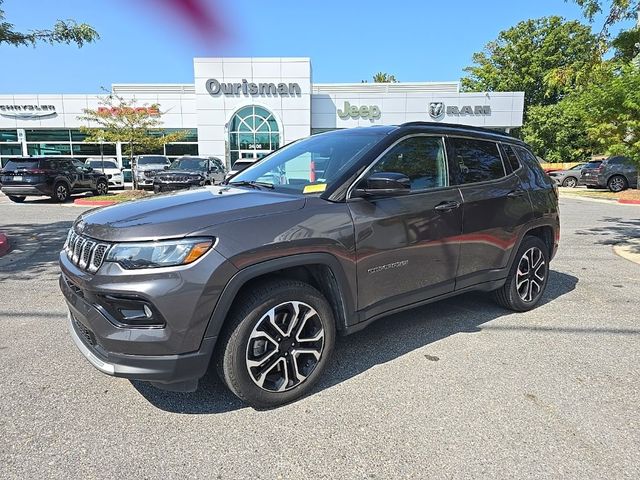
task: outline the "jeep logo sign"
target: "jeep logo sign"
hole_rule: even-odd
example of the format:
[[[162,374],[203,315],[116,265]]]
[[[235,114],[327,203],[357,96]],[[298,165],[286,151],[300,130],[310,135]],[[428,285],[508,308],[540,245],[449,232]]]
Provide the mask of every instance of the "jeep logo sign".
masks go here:
[[[428,114],[434,119],[438,120],[443,118],[446,111],[446,116],[487,116],[491,115],[491,109],[490,105],[462,106],[463,107],[453,106],[445,106],[443,102],[431,102],[428,107]]]
[[[340,118],[344,120],[351,118],[355,119],[359,118],[372,120],[379,119],[381,115],[381,111],[377,105],[365,106],[359,106],[352,105],[347,101],[345,101],[343,109],[338,109],[337,113]]]
[[[218,95],[221,93],[225,95],[238,95],[242,94],[246,96],[262,95],[283,96],[301,96],[301,86],[297,83],[258,83],[250,82],[243,78],[241,82],[231,83],[220,82],[216,79],[210,79],[206,81],[206,88],[210,95]]]

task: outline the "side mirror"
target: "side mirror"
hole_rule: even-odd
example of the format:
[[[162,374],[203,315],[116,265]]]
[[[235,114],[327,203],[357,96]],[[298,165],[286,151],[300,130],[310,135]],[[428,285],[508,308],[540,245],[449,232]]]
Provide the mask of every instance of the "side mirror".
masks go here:
[[[364,197],[387,196],[405,195],[410,193],[410,178],[403,174],[394,172],[379,172],[372,174],[359,182],[353,192],[353,197]]]
[[[165,165],[164,168],[164,170],[168,170],[169,169],[169,165]]]

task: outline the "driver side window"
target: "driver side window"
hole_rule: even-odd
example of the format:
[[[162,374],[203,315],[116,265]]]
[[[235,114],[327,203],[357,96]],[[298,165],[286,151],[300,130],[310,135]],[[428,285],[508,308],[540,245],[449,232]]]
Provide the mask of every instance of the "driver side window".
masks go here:
[[[412,191],[416,191],[434,188],[444,187],[448,185],[448,173],[443,141],[441,137],[423,136],[414,136],[401,141],[385,154],[370,170],[370,174],[383,172],[403,174],[409,178]]]

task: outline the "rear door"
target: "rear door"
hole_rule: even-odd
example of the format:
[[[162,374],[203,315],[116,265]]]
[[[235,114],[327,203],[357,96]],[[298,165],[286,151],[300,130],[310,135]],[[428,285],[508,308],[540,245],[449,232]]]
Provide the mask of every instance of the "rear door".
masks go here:
[[[365,180],[371,173],[390,172],[405,174],[411,181],[411,193],[397,196],[350,199],[348,205],[355,226],[358,290],[358,308],[370,316],[404,305],[453,291],[459,256],[459,239],[462,229],[462,199],[458,188],[449,184],[450,173],[448,169],[444,139],[438,136],[418,134],[403,138],[387,149],[364,175]]]
[[[475,284],[503,278],[512,250],[516,245],[522,225],[531,219],[532,209],[528,193],[524,188],[517,172],[521,171],[516,157],[513,166],[503,155],[497,142],[478,138],[451,137],[447,138],[449,153],[456,169],[455,179],[458,184],[463,200],[463,221],[459,263],[456,284],[456,289],[464,288]]]

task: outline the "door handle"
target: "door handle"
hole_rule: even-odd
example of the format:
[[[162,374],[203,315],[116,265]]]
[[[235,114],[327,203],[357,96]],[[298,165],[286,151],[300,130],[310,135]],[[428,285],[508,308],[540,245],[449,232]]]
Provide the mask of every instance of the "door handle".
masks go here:
[[[515,198],[520,197],[526,194],[526,192],[527,191],[518,189],[519,190],[514,190],[508,193],[507,196],[509,198]]]
[[[434,210],[439,211],[449,211],[460,207],[460,203],[456,201],[446,201],[439,204],[434,207]]]

